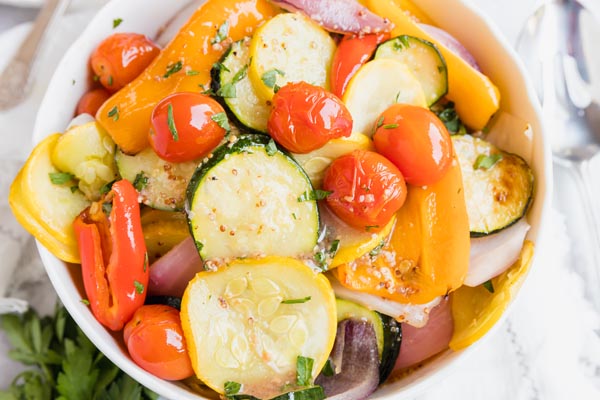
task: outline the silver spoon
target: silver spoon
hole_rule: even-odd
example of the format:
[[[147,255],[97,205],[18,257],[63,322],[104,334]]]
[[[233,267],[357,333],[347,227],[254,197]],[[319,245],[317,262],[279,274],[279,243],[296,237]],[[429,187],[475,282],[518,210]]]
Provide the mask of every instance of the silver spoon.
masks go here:
[[[600,76],[600,60],[597,49],[592,54],[589,49],[592,42],[597,48],[600,17],[587,7],[588,3],[583,0],[550,0],[543,3],[527,21],[517,40],[517,50],[529,71],[541,102],[543,113],[550,135],[554,162],[570,171],[579,194],[580,204],[572,204],[571,207],[581,207],[586,217],[587,235],[581,235],[582,241],[587,243],[588,261],[578,267],[582,268],[586,286],[586,295],[600,311],[600,234],[600,187],[599,180],[593,181],[589,162],[600,153],[600,81],[594,81],[590,78]]]
[[[55,18],[64,11],[69,1],[67,0],[46,0],[36,19],[30,32],[16,54],[5,69],[0,76],[0,111],[9,109],[21,103],[26,97],[29,91],[31,80],[31,73],[34,62],[44,35]]]

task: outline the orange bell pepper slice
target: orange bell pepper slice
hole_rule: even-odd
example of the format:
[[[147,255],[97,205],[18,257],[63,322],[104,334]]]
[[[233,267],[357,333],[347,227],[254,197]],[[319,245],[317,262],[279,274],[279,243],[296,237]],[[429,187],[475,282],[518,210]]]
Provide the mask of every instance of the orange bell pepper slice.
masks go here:
[[[214,63],[220,59],[231,43],[251,34],[258,25],[280,12],[280,9],[266,0],[207,0],[192,16],[175,37],[139,76],[105,102],[97,112],[96,119],[108,132],[114,141],[125,153],[134,154],[149,146],[148,138],[151,114],[155,105],[162,99],[172,93],[185,91],[198,92],[208,89],[210,80],[210,71]]]
[[[141,223],[137,191],[129,181],[121,180],[114,183],[110,192],[100,201],[93,203],[75,219],[74,226],[79,248],[84,286],[93,314],[100,323],[114,331],[120,330],[131,318],[136,310],[144,304],[149,277],[149,269],[146,248]]]
[[[425,304],[456,289],[461,286],[468,269],[470,246],[470,235],[461,174],[459,164],[455,159],[450,169],[441,180],[427,187],[409,186],[406,202],[397,214],[397,221],[389,241],[376,256],[365,256],[351,263],[342,265],[332,272],[342,285],[355,290],[365,292],[403,303]]]

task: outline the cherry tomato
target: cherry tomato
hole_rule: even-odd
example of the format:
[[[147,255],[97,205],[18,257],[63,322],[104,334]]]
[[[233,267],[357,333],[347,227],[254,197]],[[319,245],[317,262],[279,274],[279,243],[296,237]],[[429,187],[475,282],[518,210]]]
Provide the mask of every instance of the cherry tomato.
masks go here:
[[[193,375],[193,371],[181,325],[179,311],[172,307],[164,305],[144,305],[135,312],[132,318],[125,326],[123,334],[125,342],[131,357],[142,368],[160,378],[168,380],[180,380]]]
[[[136,78],[152,61],[157,56],[160,51],[158,47],[148,38],[144,35],[132,33],[115,33],[104,40],[98,45],[92,54],[90,60],[91,67],[96,76],[98,76],[101,84],[108,90],[114,93]]]
[[[429,110],[421,107],[403,104],[394,104],[383,113],[378,122],[378,127],[373,137],[376,150],[392,161],[403,174],[407,183],[420,186],[428,185],[436,182],[443,177],[449,168],[452,160],[452,145],[450,136],[445,126],[437,116]]]
[[[336,215],[351,226],[370,231],[377,231],[384,227],[405,202],[407,191],[405,182],[401,172],[386,158],[375,152],[364,150],[355,150],[355,151],[335,159],[326,172],[323,184],[323,189],[332,193],[325,198],[328,205]]]
[[[359,36],[353,35],[348,35],[344,37],[337,47],[332,63],[331,78],[331,92],[341,98],[349,81],[353,77],[357,70],[371,58],[378,45],[390,37],[389,33],[372,34]]]
[[[273,98],[273,106],[268,123],[268,131],[275,141],[291,152],[300,153],[307,153],[321,147],[331,139],[350,136],[352,132],[352,117],[347,109],[340,99],[321,87],[311,85],[305,82],[287,84],[278,91]]]
[[[77,105],[76,111],[76,115],[78,115],[86,113],[95,116],[96,112],[100,107],[111,95],[108,91],[102,88],[98,88],[89,91],[85,93],[80,99]]]
[[[151,127],[149,135],[149,142],[158,156],[170,162],[182,162],[197,159],[207,154],[219,144],[226,134],[226,130],[222,126],[222,119],[226,119],[226,115],[222,106],[216,101],[208,96],[199,93],[181,92],[167,96],[156,105],[151,116]]]

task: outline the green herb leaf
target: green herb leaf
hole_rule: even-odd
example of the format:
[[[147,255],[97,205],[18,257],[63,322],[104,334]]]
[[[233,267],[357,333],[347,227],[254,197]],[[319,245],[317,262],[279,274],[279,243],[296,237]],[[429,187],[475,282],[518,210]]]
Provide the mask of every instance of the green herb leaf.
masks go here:
[[[322,200],[324,199],[333,192],[331,191],[327,191],[319,189],[315,189],[317,190],[310,191],[306,191],[296,199],[299,202],[309,201]]]
[[[230,70],[222,63],[220,62],[216,62],[213,64],[213,68],[219,71],[223,71],[230,72]]]
[[[410,44],[408,36],[404,35],[397,37],[393,43],[394,49],[394,50],[399,51],[403,50],[404,48],[408,49],[410,46]]]
[[[119,117],[119,111],[117,106],[116,105],[110,110],[109,110],[108,114],[107,114],[109,118],[112,117],[114,121],[118,121]]]
[[[265,72],[261,77],[262,82],[268,87],[270,88],[274,88],[276,81],[277,75],[284,76],[285,76],[285,72],[282,71],[278,69],[274,68]]]
[[[335,371],[333,367],[333,363],[332,363],[331,359],[328,359],[325,364],[321,372],[324,376],[326,376],[330,377],[335,375]]]
[[[117,181],[115,180],[112,181],[107,183],[100,188],[100,194],[102,195],[107,193],[112,189],[112,185]]]
[[[392,123],[394,124],[389,124],[383,125],[383,128],[386,129],[394,129],[398,127],[399,125],[396,123]]]
[[[493,284],[491,280],[489,280],[485,282],[481,285],[486,289],[491,293],[494,293],[495,291]]]
[[[236,98],[237,96],[237,92],[236,87],[232,82],[225,84],[220,87],[217,92],[217,95],[224,98]]]
[[[272,156],[276,154],[278,149],[277,148],[276,144],[273,139],[270,139],[267,145],[266,146],[266,151],[267,155]]]
[[[227,19],[218,29],[215,36],[211,41],[211,44],[217,44],[225,40],[227,37],[229,33],[229,22]]]
[[[432,109],[444,124],[451,135],[458,134],[466,134],[466,127],[462,123],[455,109],[455,106],[453,102],[447,102],[440,110],[440,106],[436,106]]]
[[[501,153],[497,153],[487,156],[489,155],[480,154],[477,158],[473,165],[473,169],[482,169],[487,170],[493,167],[497,162],[501,161],[503,157]]]
[[[199,74],[199,71],[191,70],[187,70],[186,73],[187,76],[195,76]]]
[[[385,240],[381,240],[379,244],[368,253],[370,257],[375,257],[380,254],[380,253],[382,249],[385,244]]]
[[[178,141],[179,139],[178,132],[175,123],[173,113],[173,107],[171,103],[169,103],[167,107],[167,121],[169,130],[172,136],[174,141]]]
[[[84,304],[89,306],[90,304],[89,300],[87,299],[81,299],[80,302]]]
[[[51,182],[56,185],[61,185],[71,181],[76,177],[73,174],[64,172],[52,172],[54,173],[49,173],[49,177]]]
[[[371,225],[369,226],[365,226],[365,230],[368,232],[374,229],[379,229],[379,225]]]
[[[113,29],[118,27],[123,21],[123,19],[121,18],[117,18],[113,20]]]
[[[141,192],[146,186],[148,182],[149,178],[145,175],[144,171],[142,171],[136,175],[134,179],[133,184],[134,188],[139,192]]]
[[[167,78],[181,70],[183,66],[182,61],[178,61],[175,63],[170,64],[167,66],[167,70],[166,72],[163,76],[163,78]]]
[[[231,381],[227,381],[224,385],[224,389],[225,395],[233,395],[238,394],[241,389],[241,384],[236,382]]]
[[[220,112],[215,114],[210,118],[214,121],[222,128],[227,132],[231,130],[227,116],[225,112]]]
[[[136,280],[134,280],[134,284],[136,292],[139,294],[143,294],[144,292],[144,285]]]
[[[333,257],[336,255],[339,249],[340,245],[340,240],[337,239],[333,241],[330,247],[329,252],[330,256]]]
[[[281,304],[300,304],[308,302],[310,299],[311,301],[311,296],[307,296],[307,297],[296,299],[281,300]]]
[[[297,384],[300,386],[306,386],[311,385],[312,376],[312,372],[314,361],[312,358],[302,356],[298,356],[297,358],[296,369],[297,367],[296,376]]]
[[[110,86],[114,85],[113,84],[113,76],[111,75],[110,74],[107,80],[107,84]]]

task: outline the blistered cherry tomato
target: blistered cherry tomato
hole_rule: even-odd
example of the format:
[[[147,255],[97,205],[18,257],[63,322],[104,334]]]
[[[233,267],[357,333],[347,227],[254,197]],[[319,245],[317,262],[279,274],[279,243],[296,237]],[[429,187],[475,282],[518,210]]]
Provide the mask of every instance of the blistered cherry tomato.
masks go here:
[[[359,36],[355,35],[347,35],[342,39],[337,48],[332,62],[331,77],[331,92],[341,98],[348,83],[360,67],[370,59],[375,51],[378,45],[390,37],[389,33],[372,34]]]
[[[352,117],[347,109],[340,99],[321,87],[311,85],[305,82],[287,84],[278,91],[273,98],[273,106],[268,123],[268,131],[275,141],[291,152],[300,153],[307,153],[321,147],[331,139],[350,136],[352,132]]]
[[[218,102],[208,96],[199,93],[181,92],[167,96],[156,105],[151,116],[151,127],[149,137],[150,144],[158,156],[170,162],[182,162],[197,159],[207,154],[218,145],[227,132],[222,126],[222,120],[227,118],[223,108]]]
[[[125,343],[134,362],[147,371],[160,378],[168,380],[180,380],[193,375],[193,371],[181,325],[179,311],[172,307],[164,305],[144,305],[135,312],[132,318],[125,326],[123,334]]]
[[[334,160],[327,170],[324,178],[323,189],[332,192],[325,198],[328,205],[336,215],[351,226],[370,231],[377,231],[384,227],[405,202],[407,192],[405,182],[401,172],[386,158],[375,152],[364,150],[357,150]]]
[[[98,88],[89,91],[85,93],[80,99],[77,105],[76,111],[76,115],[78,115],[86,113],[95,116],[96,112],[105,101],[110,97],[110,93],[106,90],[102,88]]]
[[[160,51],[158,47],[148,38],[144,35],[132,33],[115,33],[102,41],[96,48],[92,54],[90,60],[91,68],[103,86],[111,92],[116,92],[127,84],[135,79],[152,61],[157,56]]]
[[[452,160],[452,145],[450,136],[445,126],[437,116],[429,110],[421,107],[403,104],[394,104],[383,113],[378,122],[378,127],[373,137],[376,150],[392,161],[402,173],[407,183],[420,186],[427,185],[437,182],[447,172]]]

